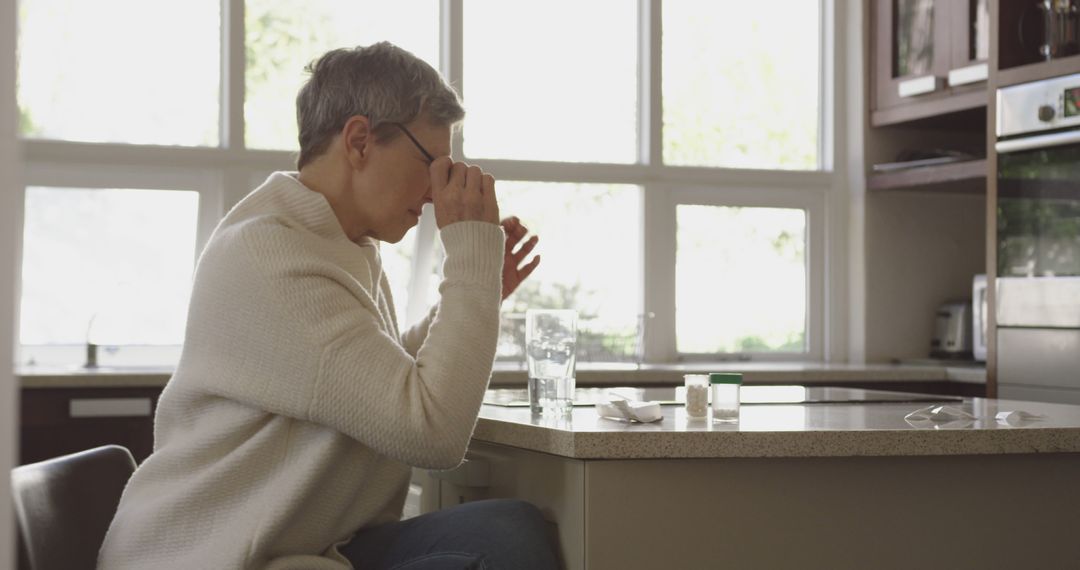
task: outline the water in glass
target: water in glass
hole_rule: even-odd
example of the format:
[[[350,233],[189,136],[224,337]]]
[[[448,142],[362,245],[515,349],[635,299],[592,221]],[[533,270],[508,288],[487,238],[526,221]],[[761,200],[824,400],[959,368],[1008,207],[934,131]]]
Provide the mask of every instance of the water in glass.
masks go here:
[[[529,403],[533,413],[545,415],[566,415],[572,410],[575,384],[574,379],[576,356],[576,312],[567,310],[529,310],[526,314],[526,354],[529,376]]]

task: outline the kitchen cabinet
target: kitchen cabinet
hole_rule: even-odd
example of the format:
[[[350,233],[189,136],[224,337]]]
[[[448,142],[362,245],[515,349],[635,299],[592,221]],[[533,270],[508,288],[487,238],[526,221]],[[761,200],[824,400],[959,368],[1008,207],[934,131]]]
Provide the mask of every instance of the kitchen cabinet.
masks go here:
[[[873,56],[871,60],[872,98],[872,123],[876,126],[892,124],[986,106],[988,98],[987,82],[990,41],[989,0],[958,1],[952,0],[874,0],[871,12],[872,24],[871,37]]]
[[[1075,73],[1080,69],[1080,3],[1075,0],[1057,0],[1049,5],[1054,12],[1048,15],[1048,4],[1031,0],[994,0],[998,52],[995,88],[1025,83]],[[1048,26],[1048,19],[1055,21]],[[1047,34],[1048,27],[1052,32]]]
[[[46,388],[22,389],[20,405],[20,464],[30,463],[103,445],[114,444],[121,445],[129,449],[137,462],[144,460],[153,450],[153,418],[161,388],[88,388]]]

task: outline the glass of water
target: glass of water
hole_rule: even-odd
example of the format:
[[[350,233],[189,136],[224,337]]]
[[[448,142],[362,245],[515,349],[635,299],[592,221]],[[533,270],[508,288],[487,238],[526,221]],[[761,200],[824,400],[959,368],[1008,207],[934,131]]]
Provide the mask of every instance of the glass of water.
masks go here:
[[[526,356],[529,374],[528,387],[530,407],[534,414],[547,415],[567,415],[572,411],[575,386],[576,340],[577,336],[577,313],[573,310],[530,309],[526,311]]]

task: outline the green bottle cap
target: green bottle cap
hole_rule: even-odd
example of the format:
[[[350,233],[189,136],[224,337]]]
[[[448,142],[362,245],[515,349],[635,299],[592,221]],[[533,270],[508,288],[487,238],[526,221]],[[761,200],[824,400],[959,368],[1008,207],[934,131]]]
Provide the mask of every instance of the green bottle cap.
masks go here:
[[[742,384],[742,373],[709,373],[710,384]]]

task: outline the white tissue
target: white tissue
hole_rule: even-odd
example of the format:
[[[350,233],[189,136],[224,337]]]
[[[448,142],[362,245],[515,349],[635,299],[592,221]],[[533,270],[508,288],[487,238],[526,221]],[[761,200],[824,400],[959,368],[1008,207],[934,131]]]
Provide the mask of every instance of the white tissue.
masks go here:
[[[1043,419],[1047,416],[1040,414],[1034,414],[1021,410],[1013,410],[1009,411],[1001,411],[995,415],[997,422],[1015,426],[1022,425],[1029,422]]]
[[[596,411],[602,417],[621,420],[646,423],[661,420],[663,416],[658,402],[651,402],[631,401],[623,399],[612,399],[606,402],[600,402],[596,404]]]
[[[932,405],[914,411],[905,416],[905,420],[912,421],[951,422],[959,420],[974,420],[976,417],[956,407],[940,405]]]

